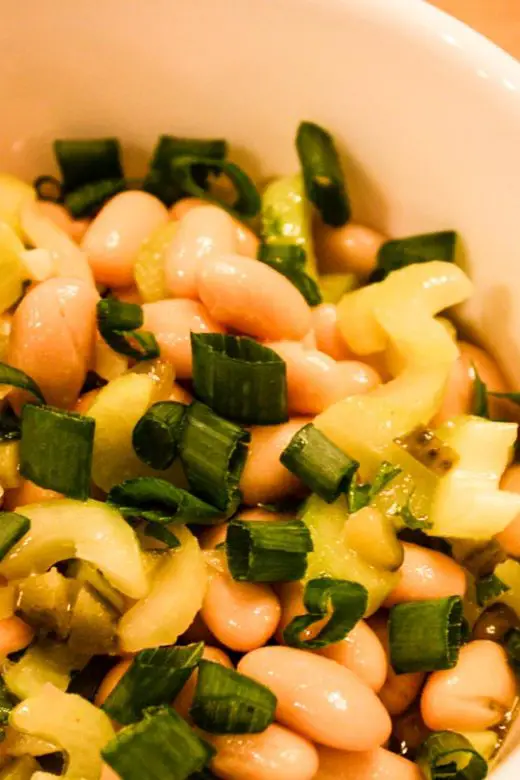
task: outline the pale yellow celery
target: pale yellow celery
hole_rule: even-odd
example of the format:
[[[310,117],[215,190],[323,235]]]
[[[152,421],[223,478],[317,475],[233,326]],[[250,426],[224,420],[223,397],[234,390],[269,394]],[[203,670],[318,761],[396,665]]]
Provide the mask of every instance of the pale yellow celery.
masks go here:
[[[7,726],[5,739],[2,744],[2,747],[8,755],[13,757],[30,756],[41,756],[56,752],[57,750],[56,746],[44,740],[31,736],[19,733],[14,728]]]
[[[338,306],[339,324],[348,346],[361,355],[386,351],[396,378],[366,394],[347,398],[333,405],[315,418],[315,425],[345,451],[360,462],[365,476],[371,476],[383,458],[383,452],[395,438],[429,422],[440,405],[450,368],[458,353],[455,343],[443,325],[434,319],[435,314],[465,299],[471,293],[471,284],[463,272],[453,264],[435,261],[428,263],[413,265],[392,273],[382,282],[347,294]]]
[[[155,302],[168,297],[165,285],[164,268],[165,254],[177,230],[178,221],[172,221],[159,227],[142,245],[137,255],[134,265],[134,279],[144,302]]]
[[[488,761],[489,761],[494,754],[499,744],[499,738],[497,732],[489,731],[471,732],[460,732],[471,744],[476,751]]]
[[[10,580],[23,578],[35,573],[43,573],[59,561],[74,558],[85,560],[96,566],[113,586],[123,593],[133,598],[142,598],[148,591],[149,585],[138,540],[134,531],[117,510],[103,503],[93,500],[82,502],[71,499],[56,499],[45,503],[23,506],[23,514],[31,520],[31,529],[9,552],[0,564],[0,575]]]
[[[19,472],[19,442],[15,441],[0,442],[0,486],[5,489],[12,489],[18,487],[21,483],[21,478]],[[4,389],[7,387],[0,384],[0,398],[5,397]],[[11,389],[12,388],[7,388],[7,392]]]
[[[128,358],[116,352],[98,335],[95,341],[93,363],[92,368],[97,375],[109,382],[117,378],[128,371]]]
[[[207,573],[205,560],[197,540],[189,530],[182,526],[175,526],[175,533],[182,545],[162,555],[165,561],[155,571],[152,587],[148,596],[135,604],[121,619],[119,625],[119,632],[121,648],[124,652],[136,652],[142,649],[175,643],[177,639],[190,625],[201,607],[207,584]]]
[[[0,361],[5,361],[7,354],[12,324],[12,318],[10,314],[0,315]]]
[[[20,214],[22,206],[25,202],[33,202],[36,198],[36,193],[33,187],[14,176],[9,174],[0,174],[0,221],[7,223],[15,232],[20,237],[22,237],[20,221]]]
[[[357,277],[351,273],[340,273],[336,274],[324,274],[319,276],[319,287],[324,303],[330,303],[337,304],[345,294],[357,288],[359,284]]]
[[[10,718],[11,725],[23,733],[34,735],[53,743],[66,753],[66,767],[61,777],[73,780],[99,780],[102,767],[100,750],[116,735],[108,717],[104,712],[78,695],[64,693],[51,685],[46,685],[38,695],[27,698],[12,711]]]
[[[8,584],[0,587],[0,620],[10,617],[14,614],[16,606],[16,587],[12,584]]]
[[[310,579],[325,576],[359,582],[368,590],[368,598],[367,615],[371,615],[379,608],[386,597],[398,582],[399,576],[397,572],[381,566],[376,566],[363,557],[355,545],[359,540],[358,535],[354,534],[349,539],[348,524],[350,523],[346,500],[343,496],[332,504],[328,504],[313,494],[306,504],[302,517],[311,534],[314,550],[308,556],[308,565],[305,579]],[[375,537],[363,540],[363,550],[369,542],[376,547],[381,544],[379,529]]]
[[[58,689],[65,691],[69,685],[72,671],[82,669],[88,661],[88,656],[80,656],[72,651],[64,644],[43,640],[37,644],[31,646],[17,662],[5,660],[2,665],[2,677],[9,690],[21,700],[38,694],[46,684],[51,683]]]
[[[16,303],[21,296],[23,291],[22,282],[27,275],[22,262],[22,255],[24,251],[24,246],[12,228],[6,223],[0,221],[0,313],[4,312]]]
[[[517,434],[517,425],[512,423],[494,422],[478,417],[458,417],[442,426],[435,433],[458,453],[459,459],[453,468],[438,481],[429,513],[429,520],[432,525],[428,532],[433,535],[474,540],[489,539],[504,529],[520,511],[520,495],[499,489],[500,478],[509,462]]]
[[[28,755],[25,755],[15,760],[5,767],[0,772],[0,780],[31,780],[39,774],[38,770],[39,766],[35,759]]]

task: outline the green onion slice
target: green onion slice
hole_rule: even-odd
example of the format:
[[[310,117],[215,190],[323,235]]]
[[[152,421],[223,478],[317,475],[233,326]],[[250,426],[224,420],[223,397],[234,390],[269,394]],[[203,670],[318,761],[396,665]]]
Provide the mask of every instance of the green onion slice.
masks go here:
[[[50,407],[27,404],[22,409],[20,456],[20,474],[43,488],[51,489],[70,497],[85,500],[89,497],[95,421],[91,418],[77,413],[67,412]]]
[[[368,483],[360,484],[356,478],[352,478],[348,487],[347,494],[348,507],[350,513],[354,513],[367,506],[382,492],[393,479],[401,473],[401,469],[384,460],[380,466],[375,476],[372,484]]]
[[[95,216],[104,204],[115,195],[127,189],[127,185],[124,179],[119,178],[117,179],[104,179],[94,182],[87,183],[71,192],[67,194],[64,200],[64,204],[70,213],[74,218],[82,218]]]
[[[237,165],[227,160],[220,160],[194,155],[184,155],[174,158],[171,162],[171,171],[173,179],[178,183],[182,191],[192,196],[205,199],[216,203],[244,217],[254,217],[260,211],[261,203],[261,197],[252,179]],[[202,168],[210,169],[214,173],[226,176],[233,186],[236,194],[236,200],[229,206],[217,198],[213,197],[209,191],[196,180],[196,172]]]
[[[147,707],[170,703],[178,694],[202,658],[204,644],[200,642],[184,646],[170,646],[141,650],[134,658],[131,665],[104,702],[102,708],[108,715],[119,723],[125,725],[138,721]]]
[[[222,416],[242,423],[264,425],[281,423],[288,420],[286,367],[283,360],[272,350],[247,337],[218,334],[199,334],[191,333],[191,340],[193,359],[193,379],[195,395]]]
[[[336,226],[343,226],[350,219],[350,206],[340,161],[334,142],[330,134],[319,125],[309,122],[302,122],[297,130],[296,145],[302,168],[307,196],[319,211],[324,222],[329,225]]]
[[[247,447],[250,440],[250,433],[239,426],[217,415],[207,405],[195,401],[187,411],[181,436],[180,449],[181,459],[188,482],[193,493],[227,514],[233,513],[240,503],[241,495],[238,487],[248,453]]]
[[[303,427],[296,433],[280,456],[280,460],[283,465],[323,499],[329,503],[333,503],[341,493],[348,491],[360,464],[348,456],[311,423]]]
[[[504,399],[520,405],[520,392],[496,392],[488,391],[488,395],[498,398],[502,398]]]
[[[467,738],[460,734],[449,731],[432,733],[423,744],[418,757],[417,763],[422,771],[426,780],[483,780],[487,775],[488,769],[487,762],[474,748]]]
[[[159,356],[159,348],[154,335],[145,331],[136,331],[143,325],[143,316],[142,307],[137,304],[127,303],[111,298],[106,298],[99,301],[97,305],[97,321],[99,332],[107,344],[115,351],[139,361],[152,359]]]
[[[471,363],[475,376],[473,384],[473,394],[471,410],[471,414],[489,419],[489,410],[487,385],[482,380],[474,363]]]
[[[221,521],[222,515],[219,510],[192,495],[185,490],[181,489],[162,479],[151,477],[139,477],[125,481],[111,489],[106,499],[108,503],[116,507],[127,520],[135,520],[144,519],[151,523],[158,523],[164,525],[172,523],[187,523],[210,524]]]
[[[414,515],[410,507],[411,494],[406,504],[399,508],[399,516],[407,528],[416,531],[424,531],[432,528],[433,524],[428,517],[418,517]]]
[[[42,391],[34,380],[24,372],[5,363],[0,363],[0,385],[9,385],[21,390],[29,392],[42,403],[46,403]]]
[[[5,405],[3,409],[0,412],[0,442],[19,440],[21,437],[21,426],[20,421],[12,409],[10,405]]]
[[[284,630],[283,635],[285,643],[290,646],[302,649],[318,649],[343,640],[365,614],[368,598],[368,591],[360,583],[324,577],[310,580],[306,584],[304,592],[304,605],[308,614],[294,617]],[[315,623],[324,619],[330,612],[332,613],[327,623],[313,639],[300,639],[302,632]]]
[[[101,751],[102,759],[124,780],[182,780],[187,780],[192,774],[201,770],[208,764],[215,752],[212,746],[197,736],[184,719],[169,707],[158,707],[145,710],[143,720],[138,723],[123,728]]]
[[[202,660],[199,665],[198,679],[194,699],[189,713],[199,727],[211,733],[220,734],[241,734],[262,732],[273,722],[277,700],[275,696],[268,688],[252,679],[216,663]]]
[[[0,512],[0,561],[4,558],[10,550],[30,529],[31,523],[29,519],[22,515],[14,512]]]
[[[287,244],[265,243],[260,245],[258,259],[283,275],[297,288],[310,306],[316,306],[322,302],[322,294],[316,281],[303,270],[305,263],[306,254],[303,248],[295,244]]]
[[[508,657],[509,662],[516,673],[520,674],[520,628],[514,627],[507,633],[505,647]]]
[[[451,262],[455,262],[457,235],[456,231],[443,231],[426,234],[422,234],[400,239],[387,241],[380,248],[377,259],[378,267],[376,271],[378,281],[384,278],[388,273],[412,264],[439,260]]]
[[[159,541],[169,549],[174,549],[180,546],[180,543],[177,537],[167,526],[154,522],[148,522],[144,529],[144,535]]]
[[[68,193],[91,183],[109,179],[114,180],[123,180],[123,171],[121,163],[121,153],[119,141],[114,138],[105,138],[103,139],[78,139],[56,140],[54,144],[55,155],[62,175],[64,192]]]
[[[476,585],[476,597],[478,605],[482,607],[486,605],[490,601],[497,598],[504,593],[510,590],[510,586],[503,582],[496,574],[492,573],[477,580]]]
[[[139,420],[133,430],[132,439],[133,447],[138,457],[150,467],[159,470],[165,470],[172,464],[177,456],[187,406],[180,403],[171,401],[154,403]]]
[[[387,461],[383,461],[380,466],[374,478],[371,488],[371,496],[374,497],[383,491],[393,479],[397,477],[402,471],[400,467],[394,465]]]
[[[42,201],[48,201],[56,203],[60,203],[63,199],[62,184],[55,176],[44,175],[36,178],[33,183],[33,187],[36,191],[38,199]]]
[[[259,522],[234,519],[228,525],[226,541],[227,561],[230,572],[235,580],[255,582],[279,582],[300,580],[304,576],[307,566],[307,554],[313,550],[313,546],[309,530],[303,521],[294,519]]]
[[[389,622],[390,662],[397,674],[422,671],[428,672],[453,668],[456,664],[463,637],[463,607],[461,598],[457,596],[399,604],[391,608]]]

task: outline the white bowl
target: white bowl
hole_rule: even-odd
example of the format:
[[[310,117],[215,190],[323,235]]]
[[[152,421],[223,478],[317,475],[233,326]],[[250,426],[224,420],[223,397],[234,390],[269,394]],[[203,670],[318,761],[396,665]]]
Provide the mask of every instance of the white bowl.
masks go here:
[[[0,168],[30,177],[53,169],[50,142],[56,137],[114,134],[126,140],[130,168],[141,171],[155,137],[161,132],[226,137],[235,145],[235,157],[258,175],[296,170],[297,162],[293,142],[296,125],[303,118],[316,120],[331,130],[344,147],[356,218],[394,235],[451,227],[458,229],[466,241],[469,269],[478,291],[464,313],[468,325],[500,358],[511,377],[520,384],[520,230],[520,65],[485,39],[420,0],[110,0],[47,0],[43,3],[4,2],[0,11],[1,79]],[[498,780],[514,780],[520,769],[520,756],[509,758],[494,776]]]

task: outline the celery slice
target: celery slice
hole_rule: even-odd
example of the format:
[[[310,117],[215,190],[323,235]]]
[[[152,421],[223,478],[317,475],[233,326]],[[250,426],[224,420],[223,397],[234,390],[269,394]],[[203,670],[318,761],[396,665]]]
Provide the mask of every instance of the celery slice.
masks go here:
[[[79,670],[87,663],[89,657],[76,655],[65,645],[49,641],[43,641],[30,647],[17,662],[5,661],[2,667],[2,673],[5,683],[11,692],[20,699],[39,694],[43,687],[48,683],[63,691],[67,689],[72,671]]]
[[[27,201],[34,201],[36,197],[36,193],[33,187],[14,176],[9,174],[4,173],[0,175],[0,221],[7,223],[16,234],[21,237],[20,213],[23,204]]]
[[[83,502],[70,499],[56,499],[45,503],[28,505],[23,508],[24,515],[31,520],[31,528],[19,543],[13,547],[0,564],[0,574],[9,580],[27,577],[35,573],[42,573],[61,560],[77,558],[90,562],[99,569],[111,584],[121,592],[133,598],[141,598],[147,593],[149,585],[137,536],[117,510],[93,499]]]
[[[37,762],[33,757],[26,755],[17,759],[0,771],[0,780],[30,780],[38,775],[39,764]]]
[[[4,312],[8,309],[21,297],[23,289],[22,283],[26,275],[22,261],[22,254],[24,250],[24,246],[16,234],[10,226],[4,222],[0,222],[0,313]]]
[[[136,284],[144,302],[155,302],[168,297],[165,285],[164,274],[165,254],[178,228],[178,221],[172,221],[160,226],[142,245],[136,257],[134,265],[134,276]]]

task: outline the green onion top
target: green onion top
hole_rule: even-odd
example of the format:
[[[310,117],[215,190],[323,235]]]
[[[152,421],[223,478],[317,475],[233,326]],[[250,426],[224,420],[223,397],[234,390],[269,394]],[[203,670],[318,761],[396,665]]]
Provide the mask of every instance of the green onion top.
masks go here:
[[[188,408],[181,436],[180,449],[183,467],[191,489],[195,494],[207,501],[227,514],[232,514],[240,503],[241,495],[238,487],[248,453],[247,446],[250,440],[250,433],[239,426],[217,415],[208,406],[196,401]]]
[[[460,734],[449,731],[432,733],[423,744],[417,762],[426,780],[483,780],[487,775],[488,768],[485,760],[473,747],[467,738]]]
[[[401,239],[391,240],[383,244],[379,251],[377,260],[378,266],[378,281],[394,270],[413,264],[438,260],[454,262],[457,239],[457,233],[453,231],[444,231],[418,235]]]
[[[216,412],[224,417],[244,423],[262,425],[282,423],[288,420],[286,367],[284,361],[272,350],[247,337],[218,334],[199,334],[191,333],[193,361],[193,379],[195,394]]]
[[[488,389],[486,385],[482,380],[476,366],[472,363],[472,368],[474,372],[473,395],[471,409],[471,414],[489,419]]]
[[[234,519],[228,525],[226,544],[228,567],[234,579],[239,581],[278,582],[299,580],[304,576],[307,566],[307,553],[312,551],[313,547],[310,533],[304,522],[294,519],[259,522]]]
[[[275,695],[265,686],[233,670],[216,663],[202,660],[199,665],[199,671],[194,699],[190,711],[190,715],[198,726],[211,733],[220,734],[234,734],[257,733],[263,731],[273,722],[277,701]]]
[[[111,298],[107,298],[99,301],[97,305],[97,323],[100,334],[107,344],[115,351],[139,361],[159,357],[159,348],[154,335],[145,331],[139,331],[143,323],[143,316],[142,307],[137,304],[127,303]]]
[[[38,485],[77,499],[84,500],[89,497],[95,421],[90,417],[45,406],[36,406],[32,404],[25,404],[22,413],[20,453],[20,474]]]
[[[311,276],[305,272],[306,253],[303,247],[293,244],[262,243],[259,248],[258,259],[283,275],[297,288],[310,306],[316,306],[322,302],[322,296],[319,286]]]
[[[203,642],[184,646],[171,646],[142,650],[134,658],[131,665],[104,702],[102,708],[108,715],[119,723],[125,725],[138,721],[147,707],[169,703],[173,701],[201,660],[204,647]]]
[[[293,437],[281,455],[280,460],[284,466],[298,477],[314,492],[329,503],[333,503],[341,493],[348,491],[360,464],[348,456],[311,423],[301,428]]]
[[[139,420],[134,428],[132,436],[132,442],[135,452],[141,460],[153,469],[165,470],[173,463],[178,453],[178,449],[185,417],[186,406],[180,403],[172,401],[154,403]]]
[[[503,582],[496,574],[492,573],[492,574],[482,577],[476,581],[476,596],[478,605],[482,607],[486,605],[490,601],[495,599],[504,593],[510,590],[510,586]]]
[[[115,138],[104,138],[102,139],[75,139],[55,140],[54,145],[55,156],[62,175],[64,191],[68,193],[90,183],[110,179],[122,180],[123,176],[123,171],[121,163],[121,153],[119,141]]]
[[[307,614],[294,617],[284,630],[283,635],[285,643],[290,646],[302,649],[313,649],[322,648],[344,639],[365,613],[367,607],[368,595],[366,588],[359,583],[325,577],[309,580],[306,584],[304,592],[304,604]],[[326,617],[330,610],[332,613],[327,623],[314,638],[305,640],[300,638],[303,631]]]
[[[457,663],[459,650],[463,640],[463,607],[461,598],[457,596],[453,597],[402,603],[395,606],[390,610],[389,627],[390,657],[391,665],[397,674],[422,671],[427,672],[453,668]]]
[[[159,707],[146,710],[142,721],[122,729],[101,751],[102,758],[124,780],[187,780],[192,774],[201,770],[208,764],[215,752],[212,746],[197,736],[184,719],[169,707]]]
[[[24,372],[5,363],[0,363],[0,385],[9,385],[30,393],[37,399],[45,404],[45,399],[41,390],[35,381]]]
[[[87,183],[65,196],[64,203],[71,215],[76,219],[95,216],[106,202],[117,194],[127,189],[127,185],[124,179],[120,178],[114,179],[103,179],[95,182]]]
[[[296,139],[296,144],[301,164],[308,199],[316,206],[324,222],[333,226],[342,226],[350,219],[350,206],[340,160],[331,135],[319,125],[309,122],[302,122],[299,126]]]

